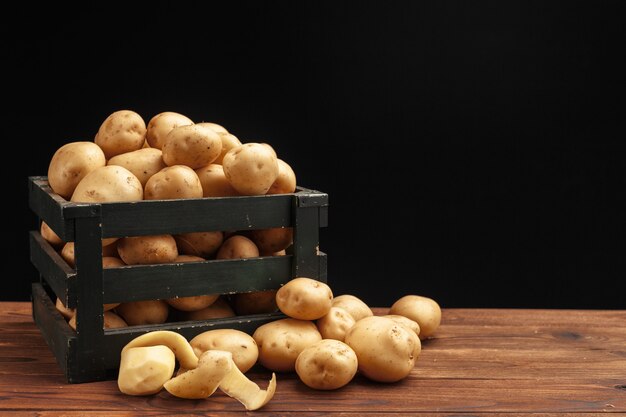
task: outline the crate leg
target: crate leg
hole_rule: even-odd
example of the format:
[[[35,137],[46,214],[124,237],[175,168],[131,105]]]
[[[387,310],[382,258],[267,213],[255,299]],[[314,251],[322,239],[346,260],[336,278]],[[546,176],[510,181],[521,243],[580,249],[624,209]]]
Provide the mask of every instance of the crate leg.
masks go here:
[[[104,356],[105,344],[103,326],[103,296],[101,224],[101,220],[99,216],[78,218],[75,221],[75,255],[77,276],[76,285],[77,306],[76,315],[76,328],[77,338],[71,357],[72,362],[69,367],[68,380],[75,383],[105,379],[106,375]]]
[[[326,275],[320,273],[320,263],[318,258],[320,217],[319,207],[300,207],[296,198],[293,216],[295,220],[294,223],[294,241],[293,254],[292,277],[306,277],[320,280],[326,283]]]

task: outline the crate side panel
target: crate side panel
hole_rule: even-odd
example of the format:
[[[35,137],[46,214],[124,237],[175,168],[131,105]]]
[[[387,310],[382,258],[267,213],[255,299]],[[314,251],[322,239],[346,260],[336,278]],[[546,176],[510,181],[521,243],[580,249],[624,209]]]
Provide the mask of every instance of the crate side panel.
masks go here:
[[[32,285],[32,294],[33,316],[34,321],[40,330],[44,339],[53,353],[63,372],[67,375],[71,352],[75,339],[75,335],[64,319],[56,309],[46,292],[40,284],[36,283]]]
[[[30,231],[30,257],[31,261],[55,293],[61,300],[66,307],[75,308],[74,290],[73,285],[75,281],[75,273],[60,256],[42,237],[39,232]]]
[[[252,335],[259,326],[278,319],[287,318],[283,313],[270,313],[247,316],[240,316],[228,318],[198,321],[177,322],[146,326],[135,326],[126,328],[106,330],[105,335],[105,339],[107,355],[105,361],[107,369],[116,369],[119,365],[120,357],[120,353],[123,347],[134,338],[151,331],[160,330],[168,330],[178,332],[184,336],[189,340],[201,333],[206,331],[218,329],[236,329]]]
[[[291,203],[293,196],[288,194],[269,196],[221,198],[159,201],[142,201],[138,202],[102,204],[103,237],[113,237],[180,233],[206,231],[245,230],[289,226],[291,222]]]
[[[245,259],[220,260],[192,263],[179,263],[120,267],[103,269],[104,303],[159,299],[207,294],[222,294],[240,292],[258,291],[277,288],[291,279],[291,256],[277,256]]]
[[[64,217],[64,205],[66,201],[51,190],[46,177],[29,177],[29,207],[39,218],[46,222],[59,237],[65,241],[74,241],[74,225],[72,220]]]

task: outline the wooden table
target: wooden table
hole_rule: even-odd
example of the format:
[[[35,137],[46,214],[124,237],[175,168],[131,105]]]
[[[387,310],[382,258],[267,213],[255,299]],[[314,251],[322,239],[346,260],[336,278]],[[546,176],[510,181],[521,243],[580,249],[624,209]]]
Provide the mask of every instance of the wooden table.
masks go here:
[[[408,378],[396,384],[373,383],[359,376],[342,390],[327,392],[310,390],[293,375],[279,375],[276,395],[269,405],[253,414],[282,416],[375,415],[459,415],[486,416],[540,413],[544,415],[576,416],[601,414],[626,415],[626,311],[447,309],[436,337],[425,342],[417,366]],[[120,394],[114,381],[72,385],[66,384],[52,355],[31,319],[30,303],[0,303],[0,416],[53,415],[76,416],[167,416],[188,414],[221,416],[246,412],[239,403],[218,392],[206,400],[183,400],[172,397],[166,392],[147,397],[131,397]],[[258,372],[249,375],[264,387],[269,377],[266,372]]]

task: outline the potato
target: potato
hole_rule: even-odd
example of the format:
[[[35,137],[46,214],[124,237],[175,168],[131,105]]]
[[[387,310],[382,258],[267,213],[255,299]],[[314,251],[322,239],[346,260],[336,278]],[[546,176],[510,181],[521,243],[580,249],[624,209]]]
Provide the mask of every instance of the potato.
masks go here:
[[[235,190],[244,195],[265,195],[275,181],[278,175],[278,162],[274,151],[269,145],[256,143],[248,143],[232,149],[225,154],[222,163],[225,175]]]
[[[127,265],[169,263],[175,261],[178,255],[177,247],[174,238],[170,235],[155,235],[151,236],[146,236],[128,237],[121,239],[118,243],[118,251],[121,258]]]
[[[238,196],[239,194],[232,186],[225,176],[222,166],[214,163],[210,164],[195,170],[195,171],[198,176],[202,186],[204,197],[219,197]]]
[[[232,329],[216,329],[201,333],[192,339],[190,342],[196,356],[200,357],[202,353],[208,350],[217,350],[231,352],[233,360],[241,372],[247,372],[256,362],[258,358],[258,348],[256,343],[251,336],[241,331]]]
[[[67,242],[64,246],[61,252],[61,256],[71,268],[75,268],[75,247],[74,242]],[[107,248],[108,246],[103,247],[103,259],[102,257],[103,264],[103,268],[108,268],[122,266],[126,265],[118,258],[110,256],[106,256],[104,253],[105,252],[104,248]]]
[[[63,247],[65,243],[60,238],[45,222],[42,222],[40,228],[40,233],[43,239],[47,241],[53,248],[57,249]]]
[[[118,377],[118,387],[121,392],[128,395],[150,395],[158,393],[162,389],[164,384],[172,377],[175,367],[175,356],[172,350],[166,346],[162,345],[145,347],[138,347],[125,350],[122,351]]]
[[[296,178],[295,174],[293,170],[287,163],[280,159],[277,160],[279,169],[278,175],[276,179],[266,194],[280,194],[291,193],[295,192],[296,188]]]
[[[389,310],[389,314],[404,316],[418,323],[420,330],[420,339],[424,339],[432,335],[438,327],[441,321],[441,310],[438,304],[433,299],[416,295],[406,295],[395,302]]]
[[[237,259],[257,257],[259,256],[259,251],[255,244],[249,239],[240,235],[233,235],[224,242],[218,251],[216,259]]]
[[[420,340],[414,332],[405,326],[397,323],[391,319],[377,316],[363,318],[358,321],[346,332],[345,343],[351,347],[357,355],[359,371],[368,378],[380,382],[394,382],[405,378],[412,370],[421,350]]]
[[[276,301],[279,308],[283,313],[293,318],[304,320],[316,320],[322,317],[328,313],[331,307],[333,296],[331,289],[324,283],[313,279],[302,277],[298,277],[290,281],[281,287],[276,294]]]
[[[116,313],[124,319],[129,326],[151,324],[159,324],[164,323],[167,319],[169,311],[168,304],[162,300],[149,300],[145,301],[140,301],[121,303],[116,309]]]
[[[119,254],[117,250],[117,244],[117,240],[109,245],[103,246],[102,251],[102,255],[106,257],[114,257],[119,258]]]
[[[227,134],[229,133],[228,130],[221,125],[215,123],[209,122],[202,122],[196,124],[204,127],[209,128],[220,135]]]
[[[337,340],[322,340],[301,351],[296,361],[295,370],[302,381],[311,388],[321,390],[330,390],[337,389],[344,386],[350,382],[356,374],[358,367],[357,357],[355,353],[349,346],[342,342]]]
[[[111,329],[128,327],[128,324],[118,315],[111,311],[103,311],[103,329]],[[70,327],[74,330],[76,330],[76,316],[74,313],[70,319],[69,319],[68,323]]]
[[[235,310],[238,315],[248,315],[276,312],[278,309],[276,302],[276,294],[277,290],[267,290],[265,291],[261,291],[245,293],[238,293],[233,296],[233,302]]]
[[[180,126],[173,129],[168,134],[162,147],[164,161],[168,166],[181,165],[185,165],[193,169],[197,169],[212,163],[221,153],[222,143],[220,136],[211,129],[200,125],[189,125],[187,126]]]
[[[192,256],[201,257],[207,259],[214,255],[223,243],[223,232],[219,231],[215,231],[213,232],[195,232],[182,234],[174,236],[178,249],[179,253]]]
[[[210,319],[232,317],[236,315],[230,306],[224,299],[220,297],[214,303],[203,309],[198,311],[186,312],[184,315],[184,320],[206,320]]]
[[[334,307],[338,307],[342,308],[346,311],[353,317],[356,322],[363,318],[368,317],[373,315],[372,310],[361,300],[355,296],[345,294],[347,295],[341,295],[333,298],[332,305]]]
[[[282,251],[274,252],[260,252],[260,255],[263,256],[286,256],[286,251],[284,250],[280,250]]]
[[[158,149],[148,148],[143,148],[135,151],[117,155],[107,161],[107,165],[112,165],[121,166],[127,169],[137,177],[144,188],[149,178],[167,166],[163,160],[162,155],[162,151]]]
[[[403,325],[404,325],[416,333],[417,336],[421,335],[420,334],[420,328],[418,323],[406,317],[398,315],[385,315],[381,317],[384,317],[389,318],[393,320],[397,323]]]
[[[285,249],[291,245],[293,241],[293,229],[289,227],[282,227],[276,228],[254,230],[250,231],[250,237],[257,246],[261,253],[271,253],[278,252]]]
[[[58,149],[53,156],[49,165],[48,172],[48,182],[53,191],[66,199],[70,199],[77,186],[85,176],[97,168],[105,167],[106,163],[104,152],[95,143],[89,142],[73,142],[65,145]]]
[[[203,194],[201,183],[196,173],[189,167],[182,165],[175,165],[164,169],[153,175],[146,183],[145,188],[144,199],[149,200],[179,199],[196,198],[202,198]]]
[[[102,259],[103,264],[103,268],[113,268],[117,267],[124,266],[126,265],[120,258],[108,256],[103,256]]]
[[[328,313],[316,321],[317,328],[324,339],[333,339],[341,341],[344,341],[346,333],[355,323],[354,318],[345,310],[339,307],[331,307]]]
[[[262,325],[254,332],[253,337],[257,344],[259,351],[259,363],[270,370],[280,372],[290,372],[295,370],[296,359],[301,352],[308,347],[323,339],[312,322],[288,318],[275,321]]]
[[[135,175],[125,168],[112,165],[114,166],[104,166],[97,168],[90,172],[80,181],[71,197],[72,202],[94,203],[111,202],[125,202],[142,200],[143,196],[143,188],[140,182]]]
[[[109,159],[117,155],[141,149],[145,141],[146,133],[146,126],[144,121],[140,115],[130,110],[121,110],[113,113],[107,117],[100,127],[96,136],[95,142],[103,151],[107,159]]]
[[[185,116],[181,114],[173,112],[164,112],[154,116],[149,122],[147,127],[146,138],[148,145],[153,148],[161,149],[165,141],[166,137],[170,132],[173,129],[180,126],[193,125],[193,121]]]
[[[182,297],[172,298],[165,301],[170,305],[180,311],[194,311],[201,310],[211,305],[219,298],[219,294],[214,294],[210,295],[203,295]],[[178,263],[195,262],[203,262],[205,259],[196,256],[180,255],[174,261]]]
[[[73,309],[67,308],[59,298],[57,298],[56,301],[55,306],[62,316],[67,320],[71,319],[74,315],[75,313],[75,309]]]
[[[230,133],[220,134],[221,139],[222,143],[222,151],[216,160],[212,163],[221,165],[223,163],[223,159],[226,153],[232,149],[236,147],[243,145],[238,138]]]

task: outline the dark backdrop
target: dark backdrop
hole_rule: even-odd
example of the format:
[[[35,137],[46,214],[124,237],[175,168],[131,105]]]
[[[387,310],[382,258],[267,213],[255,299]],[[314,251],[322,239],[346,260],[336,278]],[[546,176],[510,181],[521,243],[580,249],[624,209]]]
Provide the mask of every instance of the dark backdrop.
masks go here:
[[[28,259],[27,230],[36,226],[35,216],[28,210],[26,176],[45,174],[54,149],[69,141],[90,140],[105,117],[117,109],[134,109],[147,119],[159,112],[173,109],[197,120],[220,122],[244,141],[267,141],[296,169],[299,184],[330,193],[330,226],[322,233],[322,249],[329,253],[329,280],[336,293],[355,293],[373,305],[387,305],[406,292],[434,296],[444,306],[626,308],[625,139],[625,24],[620,2],[421,2],[417,1],[341,2],[226,2],[216,3],[155,3],[137,11],[122,3],[82,4],[79,9],[59,10],[59,3],[42,8],[23,2],[17,14],[5,14],[2,29],[4,79],[3,168],[7,213],[1,299],[28,299],[30,281],[37,276]],[[7,168],[8,160],[19,166]]]

